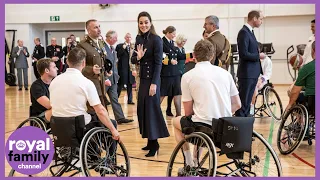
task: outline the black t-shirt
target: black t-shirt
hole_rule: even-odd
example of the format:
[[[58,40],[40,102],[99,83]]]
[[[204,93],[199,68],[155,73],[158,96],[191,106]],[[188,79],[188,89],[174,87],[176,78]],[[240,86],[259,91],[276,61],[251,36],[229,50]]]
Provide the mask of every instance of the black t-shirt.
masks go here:
[[[47,96],[48,98],[50,97],[49,90],[49,85],[44,83],[41,79],[42,78],[38,78],[31,86],[30,93],[32,106],[31,111],[31,116],[35,116],[38,115],[47,110],[47,109],[37,102],[37,99],[43,96]]]

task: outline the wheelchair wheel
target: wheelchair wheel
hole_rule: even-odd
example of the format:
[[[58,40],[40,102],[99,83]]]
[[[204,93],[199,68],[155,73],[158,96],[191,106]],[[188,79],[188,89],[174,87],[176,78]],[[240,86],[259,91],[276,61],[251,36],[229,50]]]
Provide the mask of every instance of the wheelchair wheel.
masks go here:
[[[281,177],[282,175],[282,169],[280,161],[276,153],[269,143],[263,138],[261,134],[259,134],[255,131],[253,131],[253,133],[252,148],[250,153],[245,153],[245,157],[247,156],[249,159],[249,168],[251,172],[255,174],[255,176],[274,177]]]
[[[66,150],[64,149],[57,150],[56,148],[56,153],[57,153],[59,157],[57,160],[58,161],[52,160],[52,161],[48,167],[43,171],[37,174],[29,175],[22,174],[18,172],[13,169],[12,168],[9,174],[8,177],[50,177],[61,176],[68,168],[68,163],[60,158],[62,153],[64,152],[61,152]]]
[[[288,112],[286,112],[280,124],[277,136],[277,145],[280,152],[282,154],[286,155],[292,153],[295,149],[299,147],[304,138],[309,124],[308,113],[307,109],[302,105],[295,105],[295,106],[291,108]]]
[[[177,176],[181,177],[188,176],[197,176],[204,177],[215,176],[216,174],[217,163],[216,150],[214,145],[211,139],[206,134],[198,132],[199,133],[193,133],[189,135],[185,136],[185,139],[178,143],[171,156],[168,165],[167,172],[167,176],[170,177]],[[185,158],[182,147],[185,146],[189,146],[190,151],[193,155],[192,159],[197,159],[197,162],[193,164],[196,167],[191,167],[186,164]]]
[[[234,159],[230,162],[225,163],[218,166],[217,175],[227,177],[233,176],[238,177],[282,177],[282,168],[279,159],[277,155],[268,142],[259,134],[253,131],[252,140],[252,147],[250,152],[244,152],[243,158],[239,159]]]
[[[130,176],[130,163],[128,154],[126,149],[122,142],[117,142],[112,139],[112,135],[108,129],[104,128],[95,128],[87,132],[81,143],[80,148],[80,153],[81,167],[82,171],[85,176],[93,176],[104,177],[109,176],[126,177]]]
[[[283,110],[282,103],[278,94],[272,87],[266,87],[264,91],[264,102],[267,108],[267,109],[271,115],[275,120],[281,120],[281,117],[283,113]]]
[[[269,113],[268,115],[266,111],[266,106],[264,102],[264,98],[263,93],[259,91],[255,98],[254,107],[254,111],[252,115],[256,118],[261,118],[268,117]],[[267,114],[267,116],[264,115]]]
[[[17,129],[18,129],[24,126],[32,126],[37,127],[45,131],[47,131],[47,127],[45,123],[44,124],[43,120],[37,117],[31,117],[27,119],[18,125]]]

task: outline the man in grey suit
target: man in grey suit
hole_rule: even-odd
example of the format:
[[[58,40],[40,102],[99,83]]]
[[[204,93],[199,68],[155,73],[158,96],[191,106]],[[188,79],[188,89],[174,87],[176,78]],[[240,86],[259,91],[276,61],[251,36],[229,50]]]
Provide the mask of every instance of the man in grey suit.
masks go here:
[[[22,89],[22,70],[23,72],[24,84],[25,90],[28,90],[28,71],[29,65],[28,67],[27,57],[31,56],[30,55],[28,51],[27,47],[23,46],[23,42],[22,40],[18,40],[18,46],[14,48],[13,47],[12,57],[16,59],[15,62],[15,67],[17,70],[18,81],[19,91],[23,90]]]
[[[107,94],[108,94],[115,117],[115,118],[118,123],[119,124],[132,122],[134,120],[126,119],[124,116],[121,105],[119,104],[118,99],[117,86],[119,78],[117,66],[117,57],[115,49],[113,45],[117,42],[117,34],[114,30],[109,30],[106,35],[106,43],[105,47],[107,54],[105,59],[109,59],[112,63],[112,75],[105,81],[106,89]]]

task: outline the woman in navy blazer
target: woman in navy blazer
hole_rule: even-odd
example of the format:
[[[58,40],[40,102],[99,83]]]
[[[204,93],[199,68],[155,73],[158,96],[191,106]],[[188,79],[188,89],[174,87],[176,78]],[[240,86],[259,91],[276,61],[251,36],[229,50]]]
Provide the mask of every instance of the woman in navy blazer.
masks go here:
[[[181,114],[181,78],[181,74],[179,69],[178,62],[177,58],[179,49],[174,46],[173,38],[174,39],[176,35],[176,31],[175,27],[171,26],[168,26],[162,33],[166,35],[162,38],[163,42],[163,52],[168,58],[168,62],[164,61],[162,65],[161,76],[161,87],[160,91],[161,97],[160,103],[161,101],[161,104],[165,96],[168,96],[168,107],[166,111],[167,115],[172,115],[171,110],[171,106],[172,98],[173,96],[176,112],[176,116],[180,116]]]
[[[248,21],[239,32],[237,40],[239,53],[239,63],[237,73],[239,90],[239,94],[241,101],[242,107],[236,112],[236,116],[245,117],[249,116],[250,112],[250,106],[252,98],[260,73],[262,73],[260,59],[264,59],[265,55],[264,53],[259,53],[258,47],[258,43],[254,34],[253,28],[258,28],[262,23],[263,16],[260,11],[251,11],[248,15]]]
[[[140,62],[140,84],[138,94],[138,99],[137,112],[139,124],[140,133],[142,136],[142,138],[148,138],[148,143],[146,147],[142,148],[142,150],[149,150],[149,153],[144,156],[150,157],[155,155],[158,151],[160,147],[157,140],[159,138],[164,138],[170,136],[160,107],[160,75],[162,64],[163,50],[163,46],[161,38],[156,34],[155,29],[152,23],[151,16],[146,12],[141,12],[138,16],[138,34],[136,38],[135,52],[133,54],[131,60],[134,65]]]

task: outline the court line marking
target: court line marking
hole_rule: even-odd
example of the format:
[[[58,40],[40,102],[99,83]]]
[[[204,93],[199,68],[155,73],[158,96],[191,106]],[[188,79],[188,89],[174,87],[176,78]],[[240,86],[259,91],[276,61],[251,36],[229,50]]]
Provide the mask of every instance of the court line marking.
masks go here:
[[[302,162],[311,167],[315,169],[315,166],[305,160],[297,155],[298,154],[292,153],[292,157],[293,156]]]

